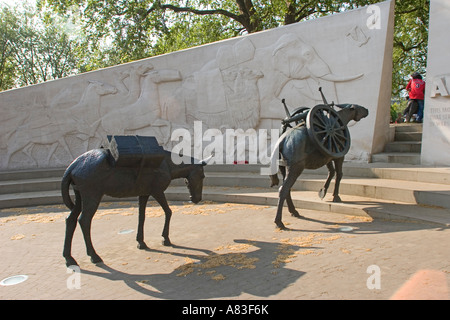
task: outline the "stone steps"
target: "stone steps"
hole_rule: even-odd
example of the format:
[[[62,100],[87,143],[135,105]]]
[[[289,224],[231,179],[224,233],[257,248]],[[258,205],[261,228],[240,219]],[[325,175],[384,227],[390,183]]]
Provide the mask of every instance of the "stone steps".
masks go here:
[[[385,147],[385,152],[390,153],[420,153],[421,151],[421,142],[419,141],[396,141],[388,143]]]
[[[394,139],[394,141],[411,141],[420,142],[422,138],[422,132],[401,132],[396,131]]]
[[[372,155],[372,162],[395,163],[397,163],[419,165],[421,160],[420,159],[420,153],[415,153],[409,152],[411,153],[403,152],[384,152],[382,153]]]
[[[423,167],[387,164],[358,164],[345,162],[344,167],[344,177],[341,182],[340,193],[343,203],[335,203],[331,202],[334,185],[333,181],[324,200],[320,200],[318,192],[325,182],[327,174],[326,168],[305,171],[294,185],[292,195],[298,210],[305,209],[327,211],[352,215],[369,215],[375,217],[406,219],[412,219],[445,225],[450,225],[450,168],[427,168]],[[269,188],[270,182],[269,177],[260,175],[261,165],[213,165],[205,167],[205,176],[203,198],[205,200],[275,205],[278,200],[278,188]],[[0,208],[31,206],[35,205],[62,204],[60,185],[63,169],[53,169],[51,170],[36,170],[0,173]],[[189,200],[187,189],[182,179],[175,180],[166,192],[169,200]],[[125,200],[105,197],[104,201]]]
[[[37,190],[43,191],[56,190],[60,188],[61,181],[61,177],[46,177],[42,178],[26,179],[19,180],[19,179],[3,181],[0,181],[0,195],[9,194],[24,193],[33,192]]]
[[[380,199],[403,202],[412,204],[431,205],[443,207],[450,209],[450,189],[448,185],[443,185],[431,183],[404,181],[399,180],[347,177],[344,176],[340,185],[340,194],[354,196],[358,196],[375,199]],[[251,187],[268,188],[270,184],[268,177],[255,174],[241,174],[238,176],[234,176],[224,173],[210,173],[205,180],[205,185],[221,186],[228,187]],[[293,190],[302,191],[313,191],[318,192],[322,187],[326,179],[326,176],[308,174],[302,174],[293,187]],[[334,180],[328,189],[328,193],[332,194],[334,187]]]
[[[394,140],[386,144],[384,152],[372,155],[372,162],[411,164],[416,165],[420,164],[421,159],[420,158],[422,135],[422,124],[416,123],[403,123],[391,125],[391,127],[394,131]]]
[[[344,162],[343,171],[344,177],[376,178],[409,181],[426,182],[450,185],[450,167],[428,167],[411,165],[380,163],[366,163]],[[249,164],[243,165],[209,165],[205,167],[205,173],[223,172],[233,174],[249,173],[254,174],[259,174],[262,166]],[[327,175],[327,168],[323,167],[316,170],[310,170],[306,169],[303,174]]]

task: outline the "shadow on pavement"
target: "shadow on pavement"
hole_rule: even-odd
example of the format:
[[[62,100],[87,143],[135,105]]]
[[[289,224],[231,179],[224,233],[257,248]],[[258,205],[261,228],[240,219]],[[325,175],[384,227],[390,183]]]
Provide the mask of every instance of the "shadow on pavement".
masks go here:
[[[113,281],[122,281],[136,291],[154,298],[167,299],[213,299],[223,297],[233,297],[246,293],[260,297],[269,297],[278,293],[297,280],[306,273],[285,268],[284,260],[279,258],[281,253],[280,248],[280,243],[244,240],[235,240],[235,243],[247,244],[258,249],[247,252],[230,252],[222,254],[217,254],[210,251],[196,248],[179,247],[187,250],[202,251],[207,254],[189,254],[149,249],[149,251],[182,256],[193,260],[188,263],[178,267],[168,274],[132,274],[119,271],[103,263],[96,265],[107,273],[87,270],[81,270],[82,274],[97,276]],[[290,250],[308,249],[308,247],[290,246]],[[274,268],[274,262],[278,259],[279,264]]]

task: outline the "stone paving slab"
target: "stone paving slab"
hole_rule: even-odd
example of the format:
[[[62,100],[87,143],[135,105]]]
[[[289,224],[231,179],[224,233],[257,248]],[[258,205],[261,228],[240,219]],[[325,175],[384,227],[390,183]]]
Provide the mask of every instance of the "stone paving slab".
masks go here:
[[[76,229],[73,244],[73,255],[80,265],[80,272],[67,269],[62,254],[67,209],[62,206],[46,206],[0,210],[0,240],[1,244],[0,279],[22,274],[29,276],[27,280],[16,285],[0,286],[0,299],[177,299],[249,300],[312,299],[389,299],[415,274],[421,270],[434,270],[446,275],[446,283],[440,283],[444,288],[449,286],[450,254],[448,247],[449,229],[423,223],[382,220],[316,211],[301,210],[306,219],[296,219],[284,213],[283,221],[290,230],[281,232],[274,225],[275,206],[209,202],[196,205],[173,200],[170,205],[173,211],[170,234],[173,247],[166,247],[161,244],[161,234],[164,221],[163,212],[154,201],[149,203],[145,228],[145,239],[150,250],[140,250],[136,248],[137,202],[104,202],[94,218],[92,229],[93,245],[105,263],[97,265],[92,264],[86,254],[80,228]],[[341,227],[351,227],[352,231],[344,231]]]

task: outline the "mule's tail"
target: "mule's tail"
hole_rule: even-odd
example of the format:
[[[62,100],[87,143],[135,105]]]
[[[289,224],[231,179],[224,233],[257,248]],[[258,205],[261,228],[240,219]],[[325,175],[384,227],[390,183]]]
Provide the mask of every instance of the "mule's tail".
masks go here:
[[[72,182],[71,174],[72,168],[72,166],[69,166],[65,172],[62,179],[61,186],[61,192],[63,201],[66,206],[71,210],[73,209],[75,205],[72,200],[69,193],[70,186]]]
[[[278,166],[276,165],[278,158],[279,160],[280,152],[279,154],[280,149],[280,145],[285,138],[289,134],[294,130],[304,125],[302,124],[304,123],[300,123],[294,127],[292,127],[287,130],[282,134],[280,136],[276,142],[271,155],[271,167],[272,169],[277,168],[274,174],[269,175],[270,179],[271,179],[271,183],[270,187],[276,186],[279,184],[279,180],[277,172],[278,172]]]

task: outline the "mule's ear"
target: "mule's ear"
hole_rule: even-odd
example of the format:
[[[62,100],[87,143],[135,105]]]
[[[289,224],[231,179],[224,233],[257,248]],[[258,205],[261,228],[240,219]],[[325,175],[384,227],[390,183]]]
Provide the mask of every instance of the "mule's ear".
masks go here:
[[[210,155],[210,156],[205,159],[204,159],[200,161],[199,160],[199,164],[201,164],[203,166],[207,165],[209,161],[210,161],[213,156],[214,155]]]

